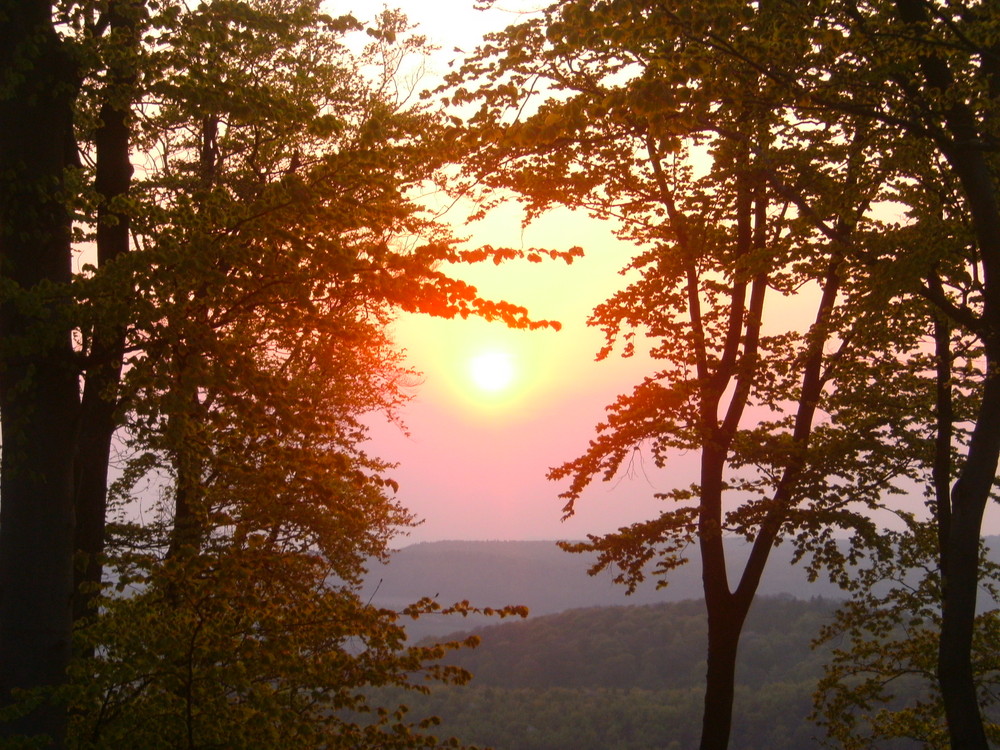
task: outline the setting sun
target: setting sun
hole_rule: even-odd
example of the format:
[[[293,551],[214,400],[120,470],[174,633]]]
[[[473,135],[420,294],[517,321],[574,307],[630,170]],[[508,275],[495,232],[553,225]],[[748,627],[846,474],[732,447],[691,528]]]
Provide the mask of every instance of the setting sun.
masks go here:
[[[480,390],[490,393],[499,393],[512,385],[516,375],[513,359],[509,353],[497,351],[487,351],[474,356],[468,363],[468,373],[476,387]]]

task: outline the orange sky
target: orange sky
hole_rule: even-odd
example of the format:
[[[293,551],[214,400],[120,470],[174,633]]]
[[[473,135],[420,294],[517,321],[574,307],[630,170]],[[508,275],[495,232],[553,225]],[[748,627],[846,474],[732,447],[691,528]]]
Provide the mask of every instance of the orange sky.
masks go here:
[[[640,380],[650,365],[640,359],[593,361],[602,341],[601,333],[584,325],[589,311],[625,281],[616,271],[627,262],[631,248],[620,243],[601,224],[567,211],[554,212],[521,231],[519,209],[513,204],[461,232],[474,232],[473,242],[520,248],[584,246],[586,255],[569,266],[559,260],[541,264],[510,262],[498,268],[491,263],[454,269],[456,274],[476,285],[483,295],[526,305],[534,317],[560,320],[563,330],[513,331],[500,324],[403,315],[395,327],[396,341],[407,350],[408,363],[425,374],[403,416],[410,431],[409,437],[390,427],[376,427],[374,447],[385,458],[399,462],[400,500],[426,522],[407,541],[439,539],[531,539],[580,538],[650,517],[658,507],[651,494],[669,485],[650,467],[637,466],[633,476],[592,488],[572,520],[561,522],[560,486],[544,479],[548,468],[581,454],[603,414],[603,407]],[[490,393],[477,388],[468,366],[481,352],[503,352],[512,360],[513,378],[510,388]],[[671,479],[694,480],[689,468]]]
[[[580,539],[654,517],[662,507],[653,494],[696,481],[697,456],[679,456],[664,470],[657,470],[638,452],[632,469],[608,484],[597,480],[577,503],[574,518],[561,522],[561,485],[546,480],[547,470],[582,454],[607,406],[654,369],[646,358],[594,360],[603,340],[600,331],[585,326],[592,309],[626,283],[618,273],[637,249],[614,238],[608,226],[566,210],[554,211],[522,230],[520,208],[513,201],[492,212],[486,220],[466,227],[459,208],[451,213],[457,235],[470,237],[469,247],[487,244],[524,249],[536,247],[564,250],[581,245],[586,255],[569,266],[562,262],[486,264],[453,269],[456,275],[476,285],[484,297],[523,304],[536,319],[558,319],[563,325],[562,331],[512,331],[499,324],[404,315],[394,328],[395,341],[407,352],[408,364],[424,374],[403,414],[410,435],[385,424],[374,425],[372,451],[400,465],[393,475],[400,484],[399,500],[424,522],[398,543],[445,539]],[[471,52],[485,32],[520,21],[517,11],[545,6],[531,0],[499,0],[489,12],[476,12],[473,0],[397,0],[402,8],[441,51],[425,65],[428,86],[462,56],[455,48]],[[477,389],[469,373],[470,362],[482,352],[504,352],[513,363],[515,380],[511,388],[489,394]],[[363,18],[383,7],[368,1],[352,9]]]
[[[563,262],[488,264],[456,270],[456,274],[476,285],[485,297],[526,305],[535,318],[557,319],[565,325],[562,331],[511,331],[498,324],[403,316],[395,327],[396,341],[407,350],[409,364],[425,374],[403,414],[411,435],[380,423],[374,427],[372,450],[387,460],[398,462],[399,500],[425,522],[398,544],[440,539],[578,539],[656,516],[661,506],[652,494],[695,482],[697,457],[682,455],[659,473],[637,453],[632,471],[610,483],[596,482],[578,503],[576,517],[561,523],[560,486],[544,479],[548,468],[578,456],[594,434],[594,425],[604,418],[604,407],[654,369],[644,359],[593,361],[602,341],[601,333],[584,325],[590,310],[625,283],[618,274],[636,248],[618,242],[605,225],[564,210],[546,216],[522,231],[520,209],[513,203],[494,212],[486,221],[467,227],[455,211],[456,234],[471,236],[470,247],[485,243],[524,249],[532,246],[564,250],[579,244],[586,254],[568,267]],[[476,12],[473,0],[398,0],[398,4],[442,50],[427,63],[425,74],[431,81],[462,56],[454,48],[472,51],[484,32],[519,21],[517,11],[546,5],[533,0],[498,0],[490,12]],[[512,363],[514,383],[492,394],[477,390],[468,370],[472,359],[484,352],[502,352]],[[808,299],[772,300],[771,310],[781,322],[800,317]],[[369,17],[383,7],[370,0],[349,8],[360,17]]]
[[[513,203],[494,212],[484,221],[466,228],[456,210],[457,235],[471,235],[470,246],[487,243],[496,246],[565,249],[579,244],[587,255],[568,266],[564,262],[488,264],[455,269],[457,275],[476,285],[484,296],[525,305],[535,317],[562,321],[562,331],[512,331],[499,324],[402,316],[395,328],[396,341],[407,350],[409,364],[425,374],[404,414],[410,437],[391,427],[376,425],[372,448],[386,459],[399,462],[400,500],[425,522],[401,543],[438,539],[581,539],[588,533],[604,532],[655,515],[658,505],[651,494],[668,486],[663,477],[657,478],[651,467],[637,466],[633,475],[612,484],[598,484],[577,506],[577,516],[561,523],[560,485],[545,480],[547,469],[582,453],[604,415],[604,406],[641,379],[647,367],[637,360],[593,361],[602,341],[601,333],[584,324],[591,309],[624,283],[617,271],[626,264],[633,248],[620,245],[607,228],[569,211],[555,212],[522,231],[520,209]],[[448,70],[448,62],[462,57],[454,48],[471,51],[485,32],[518,21],[517,11],[545,5],[531,0],[500,0],[489,13],[474,11],[473,0],[399,0],[400,7],[442,51],[428,63],[425,76],[436,77]],[[490,394],[477,389],[468,370],[472,359],[486,351],[503,352],[512,362],[514,381],[510,388]],[[376,11],[382,3],[366,2],[353,8],[360,17]],[[674,480],[693,481],[693,473],[673,471]]]

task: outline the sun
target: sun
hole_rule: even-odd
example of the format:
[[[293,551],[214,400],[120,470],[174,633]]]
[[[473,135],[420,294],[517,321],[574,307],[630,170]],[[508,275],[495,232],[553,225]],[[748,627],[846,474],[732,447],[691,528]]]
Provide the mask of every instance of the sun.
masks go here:
[[[500,394],[512,386],[516,378],[516,370],[513,358],[509,353],[500,351],[486,351],[473,356],[468,362],[468,374],[477,389],[488,394]]]

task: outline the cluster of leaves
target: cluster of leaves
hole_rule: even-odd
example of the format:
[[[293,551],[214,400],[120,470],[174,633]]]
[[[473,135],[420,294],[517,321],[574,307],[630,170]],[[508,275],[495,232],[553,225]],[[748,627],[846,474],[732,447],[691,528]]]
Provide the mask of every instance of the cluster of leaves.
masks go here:
[[[927,418],[932,386],[926,377],[933,363],[918,350],[926,341],[926,309],[893,295],[905,287],[898,269],[872,265],[885,234],[903,229],[878,217],[872,206],[894,199],[908,184],[899,162],[914,155],[885,148],[884,133],[870,122],[789,108],[783,82],[773,82],[739,55],[694,42],[691,37],[733,39],[750,47],[781,38],[768,63],[793,78],[808,64],[801,16],[784,8],[758,12],[745,3],[701,5],[562,2],[518,25],[494,35],[450,82],[449,101],[474,109],[465,136],[477,156],[468,166],[469,184],[516,192],[533,216],[555,204],[570,205],[616,223],[618,235],[642,248],[622,271],[641,278],[596,309],[590,323],[606,332],[605,357],[619,348],[628,357],[645,337],[659,369],[613,406],[584,457],[553,470],[553,479],[569,478],[566,513],[593,477],[612,478],[640,445],[662,466],[675,451],[699,449],[709,440],[729,445],[727,491],[739,496],[723,528],[752,537],[786,468],[797,464],[794,495],[808,502],[801,513],[787,503],[783,530],[813,539],[825,527],[865,522],[843,510],[853,504],[877,505],[893,479],[910,475],[926,457]],[[658,558],[683,550],[694,529],[697,489],[679,488],[664,496],[688,506],[631,529],[635,548],[661,544]],[[792,297],[808,297],[817,310],[813,325],[784,324],[765,311]],[[795,425],[807,415],[796,406],[804,393],[817,403],[807,451]],[[802,377],[811,352],[821,355],[815,397]],[[725,388],[736,387],[735,406],[726,412]],[[625,539],[611,557],[630,558]],[[715,406],[722,412],[708,420],[704,410]]]
[[[204,554],[139,566],[143,576],[122,587],[128,595],[107,598],[100,619],[77,632],[81,645],[98,646],[98,655],[74,664],[73,718],[70,729],[71,748],[167,748],[221,746],[234,748],[299,747],[436,747],[440,743],[425,731],[434,725],[432,717],[408,718],[403,702],[387,707],[369,702],[361,688],[390,685],[426,691],[415,675],[439,682],[462,684],[469,678],[466,671],[437,664],[447,648],[475,645],[475,639],[425,647],[407,646],[405,632],[394,613],[366,605],[351,588],[331,585],[329,567],[320,556],[293,555],[258,544],[244,550],[231,546],[215,555]],[[348,711],[363,715],[361,721],[346,718]]]

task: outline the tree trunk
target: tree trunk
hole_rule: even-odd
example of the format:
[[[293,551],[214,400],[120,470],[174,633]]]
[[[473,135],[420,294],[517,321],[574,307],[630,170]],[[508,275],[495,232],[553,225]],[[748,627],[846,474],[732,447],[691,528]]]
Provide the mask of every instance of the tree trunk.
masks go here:
[[[953,515],[946,553],[948,561],[949,575],[944,585],[942,624],[939,640],[938,676],[952,748],[987,750],[988,746],[983,727],[971,661],[971,651],[976,605],[981,512],[969,507],[968,498],[957,498],[961,490],[956,486]]]
[[[715,445],[706,445],[702,450],[702,509],[699,527],[699,544],[702,562],[702,579],[708,622],[708,643],[706,684],[700,750],[727,750],[732,720],[736,657],[742,628],[753,594],[738,597],[730,593],[721,526],[722,516],[722,476],[726,455],[725,449]]]
[[[708,647],[706,685],[700,750],[726,750],[729,744],[733,709],[736,659],[743,625],[748,609],[738,605],[734,597],[730,595],[708,607]]]
[[[0,702],[10,704],[13,690],[55,687],[64,682],[70,653],[73,579],[73,485],[79,406],[79,387],[66,289],[71,273],[70,215],[63,196],[65,174],[76,158],[72,121],[78,83],[74,63],[52,27],[50,3],[43,0],[6,0],[1,3],[0,77],[14,85],[0,104],[0,280],[4,284],[0,313],[0,413],[2,425],[2,462],[0,466]],[[48,700],[26,716],[0,727],[0,736],[47,735],[56,749],[64,744],[66,709]]]
[[[988,748],[973,677],[971,654],[979,576],[978,555],[982,520],[996,474],[1000,443],[1000,375],[996,371],[1000,364],[996,358],[988,357],[988,374],[976,423],[965,463],[952,490],[950,525],[941,558],[947,562],[946,574],[943,578],[942,625],[939,642],[938,674],[952,748],[983,750]]]
[[[983,263],[984,307],[978,331],[987,355],[982,396],[965,461],[952,488],[950,527],[941,556],[948,568],[943,583],[942,624],[939,645],[939,682],[945,707],[952,748],[966,750],[987,750],[987,745],[973,679],[970,653],[979,579],[978,554],[983,516],[996,476],[1000,446],[1000,281],[1000,203],[993,173],[982,152],[976,149],[954,146],[943,150],[962,185]],[[950,127],[959,137],[964,134],[958,124]]]
[[[935,143],[961,184],[965,207],[970,218],[983,267],[983,315],[976,330],[986,349],[986,374],[983,393],[967,455],[952,490],[949,527],[939,554],[944,567],[941,634],[939,641],[938,681],[942,692],[951,745],[956,750],[984,750],[988,748],[976,694],[971,663],[971,648],[979,576],[978,555],[983,514],[995,479],[1000,448],[1000,304],[1000,202],[996,174],[981,142],[987,139],[980,130],[980,115],[962,99],[944,97]],[[947,58],[929,50],[915,57],[926,88],[936,97],[953,88],[957,77]],[[896,0],[897,15],[908,32],[924,33],[920,28],[932,18],[931,4],[924,0]],[[995,68],[983,67],[992,89],[998,85]]]
[[[120,380],[126,328],[125,322],[113,307],[108,319],[96,320],[91,336],[90,358],[82,400],[82,413],[75,496],[77,561],[75,587],[74,622],[92,613],[92,602],[102,579],[109,466],[112,439],[117,426],[115,389]],[[104,102],[100,112],[101,124],[95,133],[96,191],[101,197],[96,234],[98,265],[107,274],[109,265],[129,251],[130,216],[114,204],[128,193],[133,173],[130,155],[129,103],[135,84],[134,66],[126,55],[119,55],[117,66],[109,70]],[[108,11],[110,31],[121,47],[138,44],[136,17],[129,0],[111,3]]]
[[[979,579],[978,555],[983,515],[995,481],[1000,450],[1000,278],[1000,207],[991,172],[981,153],[957,149],[947,155],[962,184],[975,230],[983,264],[984,286],[984,308],[978,332],[985,345],[986,361],[983,393],[965,460],[951,493],[949,528],[940,554],[947,575],[943,576],[942,624],[939,643],[938,679],[945,708],[952,748],[964,750],[984,750],[988,748],[975,689],[971,664],[971,647]]]

